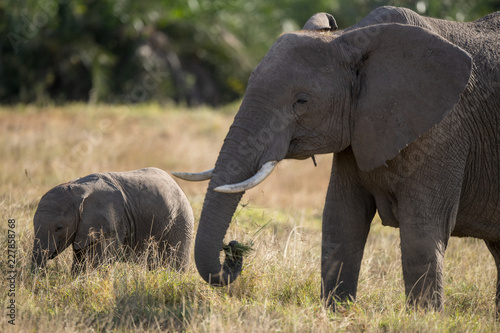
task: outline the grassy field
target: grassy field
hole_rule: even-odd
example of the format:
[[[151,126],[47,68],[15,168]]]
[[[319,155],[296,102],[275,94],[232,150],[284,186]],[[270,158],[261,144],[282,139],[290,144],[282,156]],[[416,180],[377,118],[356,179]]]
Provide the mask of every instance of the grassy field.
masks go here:
[[[40,197],[54,185],[94,172],[131,170],[152,165],[168,171],[201,171],[212,167],[237,106],[217,111],[206,109],[188,110],[154,105],[130,106],[76,105],[63,107],[40,108],[28,106],[0,109],[0,233],[2,278],[0,284],[0,332],[100,332],[104,331],[265,332],[493,332],[500,329],[494,317],[494,289],[496,274],[493,260],[482,241],[470,239],[452,239],[446,255],[445,268],[445,309],[443,313],[412,311],[406,309],[401,269],[398,230],[383,226],[375,219],[365,252],[360,278],[357,302],[334,313],[322,308],[320,298],[320,264],[321,214],[330,171],[331,156],[319,156],[316,169],[311,160],[282,162],[268,180],[245,195],[227,235],[227,240],[254,241],[254,250],[246,259],[241,277],[228,288],[211,288],[199,277],[192,261],[187,273],[181,274],[167,270],[148,271],[143,264],[118,263],[88,272],[76,278],[70,277],[71,248],[50,262],[45,275],[29,273],[29,259],[33,236],[32,218]],[[207,183],[190,183],[178,181],[192,203],[195,216],[199,216]],[[15,219],[16,275],[12,281],[8,259],[8,219]],[[9,324],[9,305],[15,300],[15,326]]]

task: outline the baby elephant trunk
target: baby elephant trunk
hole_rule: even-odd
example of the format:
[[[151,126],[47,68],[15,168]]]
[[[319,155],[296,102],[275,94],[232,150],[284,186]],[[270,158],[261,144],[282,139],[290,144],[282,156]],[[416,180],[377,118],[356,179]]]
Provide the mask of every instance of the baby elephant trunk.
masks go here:
[[[47,251],[45,251],[37,245],[34,245],[32,252],[31,265],[31,270],[33,273],[42,269],[45,268],[47,261]]]

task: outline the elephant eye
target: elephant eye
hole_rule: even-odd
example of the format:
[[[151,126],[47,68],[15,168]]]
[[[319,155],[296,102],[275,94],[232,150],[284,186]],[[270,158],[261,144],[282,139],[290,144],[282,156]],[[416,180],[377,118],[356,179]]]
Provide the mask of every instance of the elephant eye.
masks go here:
[[[61,225],[57,225],[55,229],[55,232],[60,232],[63,228],[63,226]]]
[[[293,109],[296,114],[299,115],[306,113],[309,107],[307,106],[310,100],[311,95],[304,93],[300,93],[296,95],[295,96],[293,105]]]
[[[299,94],[295,95],[295,101],[293,104],[294,108],[296,106],[299,106],[307,103],[310,97],[309,94],[305,93],[301,92],[303,93],[297,93]]]

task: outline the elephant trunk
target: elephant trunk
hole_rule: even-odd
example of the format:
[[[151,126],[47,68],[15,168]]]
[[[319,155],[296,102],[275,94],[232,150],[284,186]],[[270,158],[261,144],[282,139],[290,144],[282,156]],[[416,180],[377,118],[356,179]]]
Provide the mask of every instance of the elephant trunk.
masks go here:
[[[237,249],[237,241],[230,242],[226,251],[226,256],[222,265],[220,261],[220,253],[223,248],[223,242],[226,232],[243,193],[221,193],[213,190],[222,185],[240,182],[251,177],[256,171],[252,164],[257,165],[257,163],[249,163],[235,154],[241,141],[235,138],[239,135],[237,130],[233,128],[228,135],[222,148],[209,185],[205,199],[195,242],[195,261],[199,273],[205,281],[216,286],[224,286],[232,282],[239,276],[242,266],[242,257]]]
[[[256,88],[249,85],[239,111],[226,137],[215,166],[212,172],[201,215],[195,242],[195,261],[198,270],[203,279],[213,285],[220,286],[226,285],[232,282],[239,276],[242,266],[243,248],[234,241],[224,246],[223,241],[226,233],[239,202],[245,190],[254,186],[264,179],[272,170],[278,161],[282,160],[287,154],[291,136],[288,124],[292,119],[270,107],[266,89]],[[220,253],[223,247],[227,254],[221,266]],[[235,186],[224,186],[231,184]]]
[[[234,193],[227,193],[219,192],[220,186],[239,183],[249,179],[269,160],[278,160],[272,154],[266,153],[268,147],[264,144],[255,144],[263,124],[254,124],[247,121],[251,117],[245,117],[240,110],[226,138],[215,166],[205,199],[201,215],[195,243],[195,260],[198,271],[204,280],[213,285],[220,286],[226,285],[232,282],[239,276],[242,266],[242,252],[235,241],[229,243],[225,248],[226,256],[221,266],[220,253],[224,245],[223,241],[233,215],[244,192]],[[244,100],[242,108],[248,107]]]
[[[47,261],[54,258],[67,247],[67,243],[63,243],[63,240],[59,240],[58,242],[54,242],[53,245],[49,242],[49,244],[42,242],[37,238],[35,237],[32,254],[31,262],[32,266],[31,268],[33,272],[45,268]],[[59,245],[64,244],[63,248]]]
[[[241,198],[242,194],[229,194],[214,192],[211,184],[206,196],[197,233],[195,244],[195,262],[199,273],[204,280],[214,286],[222,286],[227,285],[232,282],[239,276],[242,266],[242,256],[226,256],[222,266],[220,262],[220,253],[223,248],[223,240],[234,212]],[[228,245],[233,249],[236,244],[234,241]]]
[[[46,265],[47,260],[47,256],[45,252],[41,247],[40,245],[35,244],[33,247],[32,253],[31,264],[31,268],[32,272],[36,272],[38,270],[43,269]]]

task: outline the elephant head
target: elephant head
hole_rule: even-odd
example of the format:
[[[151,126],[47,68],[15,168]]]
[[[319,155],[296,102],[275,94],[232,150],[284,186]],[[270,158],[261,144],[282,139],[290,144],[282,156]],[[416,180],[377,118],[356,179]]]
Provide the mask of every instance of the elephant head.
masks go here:
[[[98,241],[100,236],[112,237],[117,236],[119,240],[123,241],[123,234],[120,229],[120,222],[124,213],[124,200],[120,190],[115,185],[96,176],[92,175],[64,184],[59,185],[47,192],[41,199],[35,213],[33,222],[35,235],[32,256],[32,268],[44,268],[47,260],[54,258],[72,244],[75,251],[81,251]]]
[[[215,285],[223,285],[233,281],[239,274],[242,259],[226,258],[222,266],[219,257],[225,234],[243,192],[265,178],[275,164],[285,158],[305,159],[318,154],[337,153],[351,146],[360,170],[367,172],[382,166],[413,141],[437,124],[457,104],[470,76],[471,58],[466,52],[430,31],[417,27],[394,24],[384,24],[343,33],[303,31],[281,35],[251,75],[241,106],[227,135],[214,168],[197,179],[211,178],[202,211],[195,246],[195,258],[198,271],[205,280]],[[179,174],[184,178],[193,178],[188,174]],[[312,31],[317,24],[310,23]],[[257,171],[267,169],[264,174]]]

